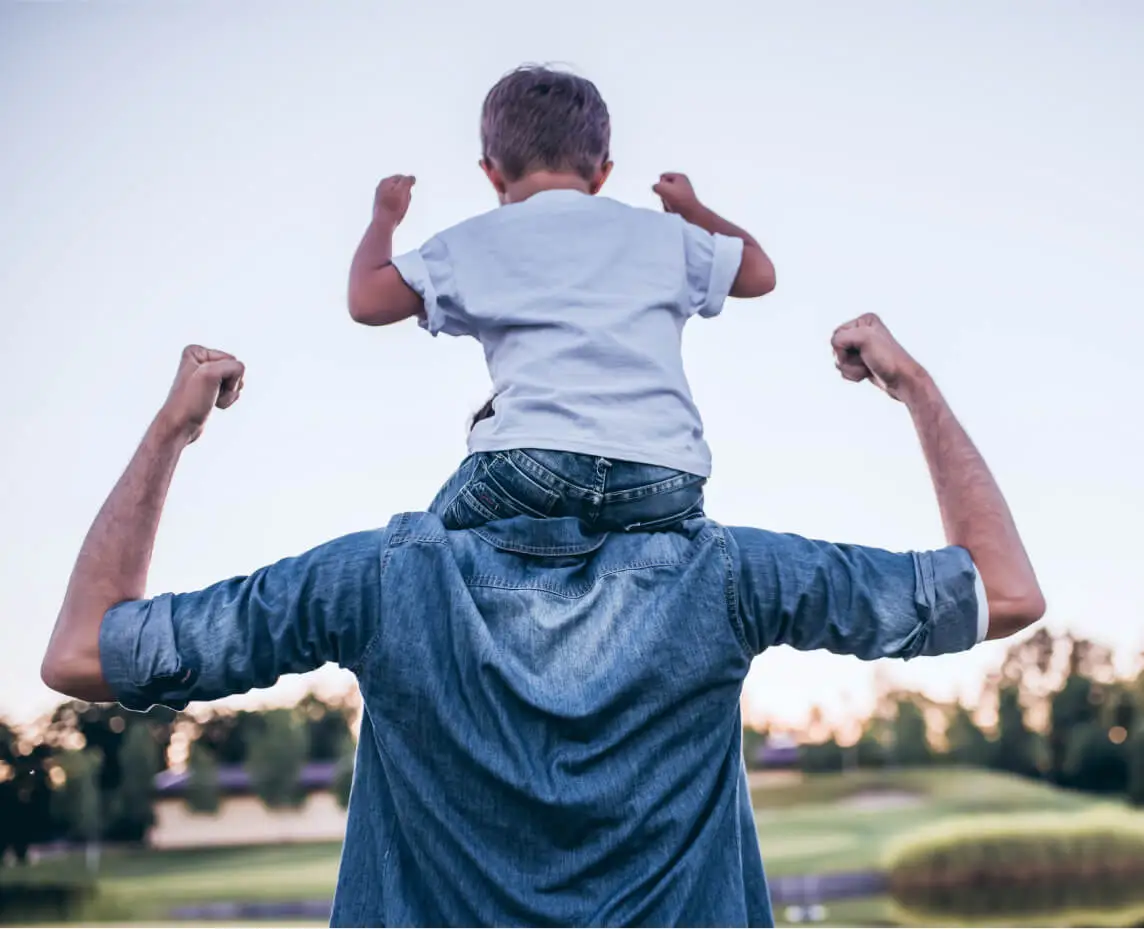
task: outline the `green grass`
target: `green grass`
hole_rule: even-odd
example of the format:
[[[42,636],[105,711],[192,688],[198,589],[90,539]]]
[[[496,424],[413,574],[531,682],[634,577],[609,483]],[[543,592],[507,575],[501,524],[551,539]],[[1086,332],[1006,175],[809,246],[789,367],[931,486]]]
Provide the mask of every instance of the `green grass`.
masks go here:
[[[941,768],[815,776],[794,784],[758,788],[752,793],[760,844],[769,876],[880,868],[887,845],[910,829],[950,816],[1025,811],[1077,811],[1096,805],[1092,798],[1015,778],[979,771]],[[171,924],[166,918],[172,906],[212,902],[281,901],[330,898],[334,889],[340,846],[334,843],[165,852],[109,852],[103,856],[99,883],[118,917]],[[890,906],[884,897],[830,904],[825,925],[890,925]],[[915,805],[896,809],[860,809],[850,805],[856,795],[890,791],[911,794]],[[45,862],[34,869],[45,877],[82,872],[82,858]],[[775,914],[782,921],[782,906]]]
[[[797,784],[755,789],[752,797],[762,853],[769,875],[802,874],[880,868],[885,850],[892,840],[917,826],[951,816],[1028,811],[1078,811],[1097,805],[1093,798],[1017,778],[976,770],[932,769],[816,776]],[[867,793],[891,791],[915,796],[916,804],[895,809],[860,809],[847,806],[853,797]]]

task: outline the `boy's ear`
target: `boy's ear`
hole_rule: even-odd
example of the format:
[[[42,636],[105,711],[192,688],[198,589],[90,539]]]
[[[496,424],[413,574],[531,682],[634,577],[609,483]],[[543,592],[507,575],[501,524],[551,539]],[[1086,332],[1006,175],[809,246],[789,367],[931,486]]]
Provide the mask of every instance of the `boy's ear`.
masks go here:
[[[480,160],[479,165],[494,188],[498,196],[498,200],[503,204],[506,191],[506,185],[504,177],[500,170],[489,158],[485,157]]]
[[[599,193],[609,177],[613,168],[613,162],[607,159],[601,166],[590,184],[590,193],[594,195]]]

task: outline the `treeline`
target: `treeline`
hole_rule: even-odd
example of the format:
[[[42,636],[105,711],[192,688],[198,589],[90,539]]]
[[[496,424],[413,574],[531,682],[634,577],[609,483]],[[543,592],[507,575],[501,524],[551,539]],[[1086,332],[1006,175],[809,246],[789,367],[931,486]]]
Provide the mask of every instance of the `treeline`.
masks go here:
[[[1084,639],[1040,630],[1010,647],[999,669],[988,678],[976,705],[943,705],[916,693],[889,690],[880,695],[875,712],[864,723],[857,743],[843,745],[836,735],[801,747],[798,762],[805,772],[841,771],[857,767],[870,768],[951,764],[988,768],[1043,780],[1058,786],[1097,794],[1126,796],[1134,805],[1144,806],[1144,671],[1124,677],[1118,674],[1108,648]]]
[[[243,770],[253,791],[270,807],[289,807],[305,800],[299,779],[306,763],[325,762],[337,765],[333,788],[344,806],[352,776],[353,724],[357,711],[357,696],[328,701],[310,693],[293,708],[258,711],[213,711],[196,717],[158,708],[141,715],[115,706],[66,702],[48,718],[21,729],[0,722],[0,861],[24,861],[31,846],[59,841],[142,843],[155,822],[156,776],[168,767],[170,757],[185,756],[189,775],[183,799],[197,813],[217,812],[221,796],[219,771],[230,767]]]

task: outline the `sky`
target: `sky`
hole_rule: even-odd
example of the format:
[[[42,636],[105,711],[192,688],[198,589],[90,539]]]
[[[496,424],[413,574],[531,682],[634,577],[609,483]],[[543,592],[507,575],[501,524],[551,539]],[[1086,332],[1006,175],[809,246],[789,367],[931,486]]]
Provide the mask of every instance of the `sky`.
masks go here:
[[[1144,6],[1131,2],[765,2],[750,0],[475,4],[471,2],[0,2],[0,716],[26,720],[57,701],[39,682],[38,665],[82,537],[166,392],[183,344],[196,342],[231,351],[247,362],[246,392],[185,455],[174,482],[152,565],[151,593],[196,589],[425,505],[464,455],[465,419],[485,398],[489,381],[475,341],[429,337],[412,323],[375,331],[350,323],[344,304],[346,274],[380,176],[410,172],[419,178],[396,248],[413,248],[440,229],[497,205],[477,165],[479,104],[499,75],[523,62],[564,62],[596,82],[612,110],[615,171],[605,193],[628,203],[656,208],[650,186],[664,170],[688,172],[703,200],[760,239],[778,266],[777,292],[687,327],[685,363],[715,457],[707,511],[718,520],[905,551],[944,543],[930,483],[905,410],[870,387],[840,380],[827,345],[833,327],[863,312],[877,312],[933,375],[982,451],[1008,498],[1049,601],[1048,625],[1111,644],[1126,668],[1144,648],[1139,579],[1144,551],[1140,364],[1144,270]],[[868,705],[875,673],[942,697],[973,698],[1005,646],[991,643],[968,654],[894,665],[777,649],[757,659],[747,683],[748,714],[798,722],[817,704],[833,717]],[[345,678],[326,670],[252,699],[284,701],[311,684],[340,687]]]

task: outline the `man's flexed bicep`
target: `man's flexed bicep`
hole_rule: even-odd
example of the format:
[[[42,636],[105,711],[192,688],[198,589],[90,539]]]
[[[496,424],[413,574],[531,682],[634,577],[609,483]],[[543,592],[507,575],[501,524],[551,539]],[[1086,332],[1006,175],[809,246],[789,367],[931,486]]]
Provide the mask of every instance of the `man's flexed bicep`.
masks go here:
[[[106,613],[100,630],[100,651],[103,674],[117,700],[134,710],[158,704],[180,709],[190,702],[216,699],[272,685],[284,674],[311,671],[330,661],[354,670],[363,659],[379,625],[379,570],[387,532],[377,531],[349,535],[293,558],[289,558],[244,577],[233,578],[194,593],[172,594],[119,604]]]
[[[887,657],[907,658],[966,651],[983,638],[986,624],[976,570],[966,550],[954,547],[931,552],[899,554],[873,548],[839,545],[747,528],[727,529],[735,605],[748,644],[755,655],[771,646],[785,644],[800,650],[823,650],[870,660]]]

